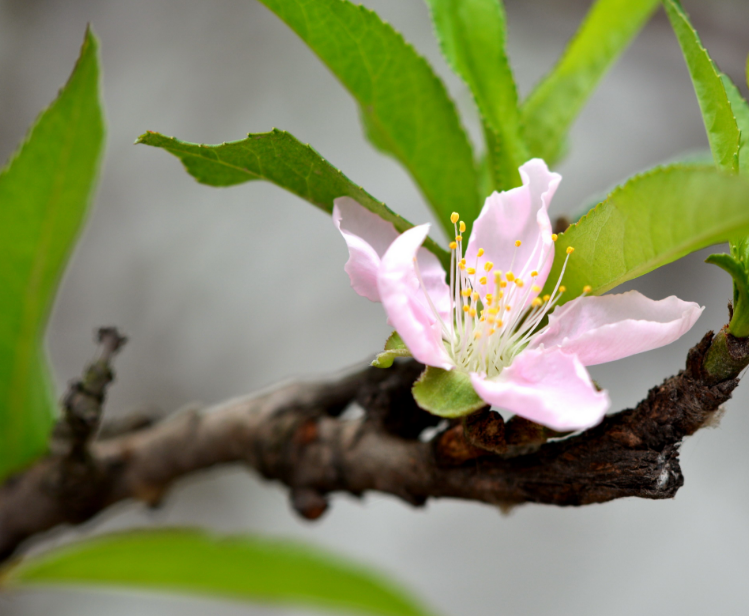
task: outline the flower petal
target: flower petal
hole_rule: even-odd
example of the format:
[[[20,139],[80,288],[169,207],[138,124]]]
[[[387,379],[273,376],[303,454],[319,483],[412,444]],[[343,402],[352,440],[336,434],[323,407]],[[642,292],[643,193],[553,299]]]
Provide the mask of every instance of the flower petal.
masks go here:
[[[379,294],[389,320],[415,358],[425,364],[449,370],[454,367],[445,349],[442,339],[442,324],[430,305],[425,293],[419,282],[414,263],[414,258],[428,233],[429,225],[425,224],[408,230],[399,236],[391,245],[383,257],[378,277]],[[449,302],[449,288],[444,292]]]
[[[349,258],[344,268],[350,279],[352,286],[357,293],[373,301],[381,301],[377,285],[377,277],[382,257],[390,244],[397,238],[398,234],[392,223],[387,222],[348,197],[335,198],[332,217],[335,225],[343,236],[349,250]]]
[[[344,237],[349,250],[349,259],[344,267],[356,292],[372,301],[380,301],[377,279],[382,257],[392,243],[399,235],[393,224],[384,220],[349,197],[341,197],[334,200],[333,217],[334,223]],[[438,259],[433,253],[422,247],[417,254],[423,281],[443,317],[448,318],[450,309],[449,288],[445,281],[445,273]]]
[[[534,269],[538,272],[535,284],[543,287],[552,264],[554,251],[551,236],[552,229],[547,210],[561,179],[561,175],[549,172],[544,160],[532,159],[519,168],[523,185],[501,193],[495,192],[487,198],[481,213],[475,222],[465,255],[468,266],[476,262],[478,249],[484,248],[484,255],[478,259],[478,271],[482,270],[486,261],[491,261],[495,268],[506,272],[511,269],[516,276],[527,279]],[[528,296],[528,303],[538,294],[534,293]],[[516,240],[521,240],[521,245],[516,247]]]
[[[674,296],[658,301],[651,300],[634,290],[627,293],[597,297],[580,297],[555,310],[549,317],[548,329],[533,339],[531,347],[558,347],[569,353],[576,354],[584,365],[592,365],[612,361],[669,344],[688,332],[699,317],[703,309],[696,303],[682,301]]]
[[[567,354],[557,348],[541,350],[526,350],[518,355],[510,366],[504,369],[499,376],[489,380],[477,374],[471,374],[472,384],[480,397],[488,403],[559,431],[586,429],[599,423],[610,405],[610,399],[605,391],[597,392],[585,368],[576,356]]]

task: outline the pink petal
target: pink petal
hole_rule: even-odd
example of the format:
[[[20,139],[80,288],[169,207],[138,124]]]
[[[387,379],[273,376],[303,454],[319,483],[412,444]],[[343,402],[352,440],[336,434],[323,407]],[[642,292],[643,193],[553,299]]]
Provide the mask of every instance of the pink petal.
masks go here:
[[[547,211],[552,198],[561,180],[561,175],[550,172],[542,159],[532,159],[519,168],[523,185],[501,193],[495,192],[487,198],[481,213],[475,222],[465,255],[468,266],[474,266],[479,248],[484,248],[485,255],[478,259],[477,271],[482,271],[485,261],[492,261],[495,270],[510,271],[527,281],[532,270],[540,272],[535,283],[543,288],[553,261],[553,243],[551,239],[551,225]],[[521,247],[515,247],[516,239],[521,241]],[[535,293],[528,296],[528,303],[535,297]]]
[[[349,259],[344,267],[356,292],[372,301],[381,301],[377,285],[377,277],[382,257],[392,243],[399,235],[392,223],[388,222],[371,212],[349,197],[341,197],[334,200],[333,217],[334,223],[344,237],[349,250]],[[423,281],[431,296],[435,297],[435,302],[443,318],[448,318],[450,308],[449,287],[445,281],[445,272],[436,256],[423,247],[418,250],[418,259]]]
[[[418,280],[414,263],[414,257],[428,234],[429,224],[424,224],[408,230],[399,236],[389,248],[383,258],[378,278],[379,294],[389,320],[415,358],[425,364],[450,370],[453,366],[442,342],[442,326],[437,316],[430,306],[425,293]],[[449,288],[445,295],[449,296]]]
[[[599,423],[610,405],[608,394],[596,390],[585,368],[576,356],[567,354],[557,348],[542,350],[525,350],[517,356],[511,365],[503,370],[498,377],[489,380],[477,374],[471,374],[472,385],[480,397],[488,403],[559,431],[586,429]]]
[[[557,346],[566,352],[576,354],[584,365],[592,365],[612,361],[669,344],[688,332],[699,317],[703,309],[695,303],[682,301],[674,296],[658,301],[652,300],[635,291],[630,291],[622,294],[593,297],[580,297],[555,310],[550,316],[548,329],[532,340],[531,347],[536,348],[542,345],[547,348]]]
[[[344,268],[350,279],[352,286],[357,293],[373,301],[381,301],[377,285],[377,277],[382,257],[390,244],[395,240],[398,234],[392,223],[387,222],[348,197],[335,198],[332,218],[335,224],[343,236],[349,250],[349,258]]]

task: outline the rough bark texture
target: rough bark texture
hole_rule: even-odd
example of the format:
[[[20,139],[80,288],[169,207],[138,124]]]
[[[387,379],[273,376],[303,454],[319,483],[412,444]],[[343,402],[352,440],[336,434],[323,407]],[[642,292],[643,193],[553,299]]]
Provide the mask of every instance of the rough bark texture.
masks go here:
[[[714,339],[711,331],[690,351],[685,369],[652,389],[638,406],[608,417],[597,427],[568,438],[518,418],[504,423],[499,415],[484,410],[464,422],[455,421],[426,441],[421,433],[439,420],[417,408],[409,391],[422,366],[406,360],[387,370],[369,368],[335,382],[291,384],[261,397],[236,399],[201,413],[182,414],[127,434],[92,442],[82,459],[74,447],[51,456],[0,487],[0,559],[10,557],[26,539],[61,524],[79,524],[120,500],[136,499],[152,505],[158,504],[174,481],[193,472],[226,463],[245,463],[266,478],[289,486],[291,504],[304,518],[315,519],[326,511],[329,493],[342,492],[359,495],[371,490],[392,494],[417,507],[431,498],[452,497],[505,506],[531,502],[573,507],[629,496],[657,499],[673,497],[683,482],[678,455],[681,441],[709,421],[738,384],[737,376],[749,361],[748,345],[722,332]],[[366,410],[360,419],[343,419],[340,414],[355,400]]]

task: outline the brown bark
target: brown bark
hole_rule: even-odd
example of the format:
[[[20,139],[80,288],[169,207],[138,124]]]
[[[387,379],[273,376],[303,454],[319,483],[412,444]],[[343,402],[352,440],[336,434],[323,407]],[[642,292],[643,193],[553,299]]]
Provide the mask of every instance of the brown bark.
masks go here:
[[[371,490],[392,494],[417,507],[431,498],[452,497],[506,506],[532,502],[572,507],[630,496],[656,499],[673,497],[684,482],[679,463],[680,441],[709,421],[738,384],[737,376],[749,360],[748,347],[723,332],[714,339],[711,331],[690,351],[685,369],[651,390],[637,406],[606,418],[599,426],[567,438],[518,419],[504,424],[498,414],[481,412],[467,422],[454,422],[427,441],[418,437],[439,420],[416,407],[409,390],[421,367],[413,361],[403,361],[386,370],[369,368],[334,382],[291,384],[261,397],[233,400],[201,413],[182,414],[134,432],[91,443],[84,460],[67,451],[48,457],[0,488],[0,558],[8,558],[26,539],[61,524],[79,524],[117,502],[132,498],[156,506],[174,481],[193,472],[226,463],[244,463],[266,477],[289,486],[292,506],[302,515],[313,520],[325,512],[331,492],[346,492],[357,496]],[[366,409],[363,418],[352,420],[340,415],[353,400]],[[716,353],[729,353],[731,368],[716,359]],[[709,372],[712,365],[720,365],[720,375]]]

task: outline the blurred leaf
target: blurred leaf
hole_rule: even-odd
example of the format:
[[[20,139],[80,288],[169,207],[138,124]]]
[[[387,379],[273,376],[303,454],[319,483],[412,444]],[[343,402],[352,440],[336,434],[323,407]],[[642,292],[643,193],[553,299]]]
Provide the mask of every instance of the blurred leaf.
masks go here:
[[[164,149],[181,160],[187,171],[199,182],[212,186],[229,186],[254,180],[267,180],[299,196],[328,213],[332,213],[334,198],[348,195],[367,209],[394,225],[400,233],[414,226],[351,181],[308,145],[303,144],[287,132],[274,129],[267,133],[250,134],[244,140],[216,145],[206,145],[184,142],[151,131],[141,135],[136,142]],[[424,246],[449,266],[450,254],[428,238]]]
[[[517,90],[506,51],[506,16],[501,0],[426,0],[431,9],[432,19],[444,54],[451,67],[469,86],[481,114],[487,138],[487,147],[493,172],[494,190],[508,189],[521,184],[518,168],[530,158],[522,136]]]
[[[436,367],[428,366],[413,386],[412,393],[418,405],[423,409],[435,415],[447,418],[454,418],[467,415],[487,405],[476,393],[471,383],[469,374],[456,370],[447,371]]]
[[[568,301],[581,294],[584,285],[592,285],[592,294],[601,294],[615,287],[702,248],[749,233],[749,181],[739,176],[728,175],[713,166],[675,166],[658,168],[634,177],[612,192],[610,196],[559,237],[556,243],[556,257],[544,291],[549,293],[561,273],[566,247],[575,247],[565,271],[563,283],[567,288],[563,301]]]
[[[221,538],[196,530],[161,529],[128,532],[101,536],[25,559],[18,565],[6,571],[0,580],[7,588],[72,585],[123,587],[163,592],[213,596],[219,598],[279,604],[308,606],[345,612],[394,616],[425,616],[429,614],[395,584],[368,570],[318,549],[291,541],[270,540],[244,536]]]
[[[410,357],[411,353],[408,349],[398,333],[394,330],[386,341],[383,352],[379,353],[376,358],[372,361],[371,366],[379,368],[387,368],[391,367],[397,357]]]
[[[738,169],[739,132],[720,73],[702,44],[696,32],[690,23],[688,17],[677,0],[662,0],[684,55],[693,83],[707,132],[708,138],[715,162],[724,170],[736,173]]]
[[[598,82],[651,16],[659,0],[597,0],[589,12],[577,33],[554,68],[537,86],[522,105],[522,117],[526,140],[532,156],[544,158],[550,166],[558,161],[563,151],[567,133]]]
[[[470,144],[444,86],[427,62],[389,25],[368,9],[342,0],[260,0],[298,34],[331,70],[358,102],[369,139],[379,148],[397,158],[412,175],[449,236],[454,234],[448,216],[456,209],[469,224],[477,217],[481,206],[477,189],[477,176]]]
[[[749,106],[738,89],[726,74],[721,74],[721,79],[723,84],[737,125],[740,131],[739,164],[739,172],[746,177],[749,177]]]
[[[0,322],[0,481],[44,452],[55,415],[55,402],[43,342],[43,335],[61,275],[82,225],[98,174],[104,141],[104,125],[99,93],[98,42],[88,29],[74,71],[55,101],[40,115],[20,147],[0,174],[0,304],[2,311]]]

